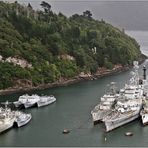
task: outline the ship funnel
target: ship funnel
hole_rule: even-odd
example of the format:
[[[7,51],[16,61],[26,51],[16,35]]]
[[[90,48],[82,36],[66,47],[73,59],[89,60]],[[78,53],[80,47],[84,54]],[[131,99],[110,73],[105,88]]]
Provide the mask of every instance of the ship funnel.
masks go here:
[[[143,69],[143,79],[146,80],[146,68],[144,64]]]

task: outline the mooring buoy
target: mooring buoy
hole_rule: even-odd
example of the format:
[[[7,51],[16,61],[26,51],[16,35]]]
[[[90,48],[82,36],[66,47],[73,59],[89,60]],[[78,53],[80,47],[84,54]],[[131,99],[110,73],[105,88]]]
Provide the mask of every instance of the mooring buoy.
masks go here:
[[[67,129],[64,129],[63,132],[63,134],[67,134],[71,132]]]
[[[107,141],[107,138],[105,136],[104,140]]]
[[[127,132],[126,131],[125,136],[133,136],[133,133],[131,132]]]

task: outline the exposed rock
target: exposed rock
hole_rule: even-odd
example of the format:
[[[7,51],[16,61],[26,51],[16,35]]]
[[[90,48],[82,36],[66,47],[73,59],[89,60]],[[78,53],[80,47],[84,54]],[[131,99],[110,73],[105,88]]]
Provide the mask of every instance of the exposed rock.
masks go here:
[[[32,68],[32,64],[31,64],[27,61],[25,59],[13,57],[9,57],[4,61],[3,62],[13,63],[14,65],[18,65],[23,68]],[[0,61],[2,61],[2,57],[3,59],[2,55],[0,58],[1,60]]]
[[[14,88],[28,88],[32,87],[32,82],[30,80],[24,79],[18,79],[14,80]]]
[[[72,61],[76,59],[72,56],[65,54],[63,55],[58,56],[59,59],[63,59],[72,60]]]

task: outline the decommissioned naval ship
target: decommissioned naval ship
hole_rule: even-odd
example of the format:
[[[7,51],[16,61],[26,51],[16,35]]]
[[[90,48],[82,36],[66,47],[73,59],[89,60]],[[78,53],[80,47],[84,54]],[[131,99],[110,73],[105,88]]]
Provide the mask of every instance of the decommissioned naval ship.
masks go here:
[[[18,101],[13,102],[16,108],[17,107],[24,106],[26,108],[32,107],[32,106],[36,105],[36,104],[40,99],[40,97],[38,95],[34,94],[30,96],[31,95],[26,94],[21,96],[20,96],[18,100]]]
[[[148,123],[148,85],[146,77],[146,68],[144,65],[143,69],[144,73],[143,78],[144,76],[144,95],[145,97],[143,99],[143,105],[142,109],[140,113],[143,125],[147,125]]]
[[[125,85],[124,89],[121,89],[120,91],[120,95],[115,106],[115,109],[109,114],[105,117],[103,119],[106,128],[106,132],[110,131],[133,120],[139,117],[141,108],[142,108],[142,100],[144,96],[143,95],[143,83],[139,84],[138,66],[138,62],[134,62],[134,66],[135,72],[134,70],[133,75],[131,79],[130,78],[130,83]]]
[[[115,82],[111,82],[109,92],[108,90],[107,94],[103,95],[101,98],[101,99],[100,103],[96,106],[95,107],[91,112],[92,117],[94,124],[95,124],[102,120],[103,118],[104,117],[110,113],[111,112],[116,100],[118,96],[117,92],[116,94]]]
[[[140,113],[142,120],[143,125],[147,125],[148,123],[148,100],[147,96],[144,100],[143,98],[143,107]]]
[[[10,108],[7,108],[8,102],[5,103],[5,108],[0,108],[0,133],[4,132],[4,131],[9,129],[9,128],[13,127],[14,122],[15,118],[14,112],[12,112]]]
[[[1,114],[0,112],[0,133],[12,127],[13,127],[14,122],[15,118],[15,116],[13,114],[9,113],[5,113]]]
[[[31,95],[25,94],[27,95],[23,95],[19,97],[18,101],[13,102],[15,106],[15,107],[19,107],[23,106],[24,108],[28,108],[34,106],[40,107],[43,106],[48,105],[56,101],[56,99],[53,95],[47,96],[41,96],[34,94],[30,96]]]
[[[10,105],[11,103],[7,101],[0,104],[4,104],[5,106],[5,108],[1,107],[0,110],[0,133],[5,131],[10,128],[14,126],[15,122],[19,128],[20,127],[26,124],[30,121],[32,117],[31,114],[27,114],[19,111],[13,111],[9,108],[8,107],[9,103]]]
[[[112,130],[133,120],[139,117],[139,115],[142,105],[142,100],[140,99],[135,99],[131,100],[127,100],[129,101],[123,100],[121,102],[121,100],[117,102],[117,104],[114,110],[104,118],[103,117],[104,124],[105,122],[106,132],[107,132]]]

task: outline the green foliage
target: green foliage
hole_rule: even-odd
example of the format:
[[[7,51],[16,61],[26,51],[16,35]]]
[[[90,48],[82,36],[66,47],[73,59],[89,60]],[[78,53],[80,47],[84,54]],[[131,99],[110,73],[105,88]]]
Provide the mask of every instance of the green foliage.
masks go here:
[[[0,72],[1,80],[0,78],[1,89],[6,89],[4,88],[10,87],[14,84],[13,83],[14,78],[21,79],[30,79],[31,75],[29,71],[26,69],[20,68],[22,67],[11,65],[13,64],[5,63],[0,63]]]
[[[89,20],[92,16],[92,14],[89,10],[85,10],[87,11],[83,12],[83,16],[89,18]]]
[[[42,1],[40,5],[42,6],[45,12],[45,13],[49,13],[51,11],[50,8],[51,10],[51,5],[44,1]]]
[[[133,60],[137,60],[141,54],[138,43],[132,38],[128,36],[123,32],[107,23],[103,19],[99,21],[92,18],[92,13],[88,10],[84,11],[82,15],[75,14],[68,18],[60,12],[58,15],[53,12],[51,8],[51,5],[44,1],[40,4],[44,10],[42,11],[37,11],[33,10],[31,5],[29,4],[25,7],[17,3],[10,3],[0,2],[0,54],[5,59],[9,57],[19,57],[24,59],[32,64],[33,68],[22,68],[9,63],[4,63],[0,62],[0,89],[9,87],[14,84],[14,79],[26,79],[33,82],[31,83],[35,86],[47,83],[54,82],[58,80],[62,77],[66,78],[70,78],[76,76],[82,71],[94,73],[97,71],[98,67],[105,67],[112,70],[114,64],[119,64],[126,65],[131,64]],[[62,55],[68,55],[73,57],[73,59],[63,58],[58,58]]]
[[[108,62],[108,58],[105,58],[104,61],[104,66],[108,69],[112,69],[113,68],[113,64],[109,61]]]
[[[68,77],[66,78],[72,77],[78,74],[78,68],[75,62],[76,61],[64,60],[58,60],[57,63],[57,65],[62,77]]]

